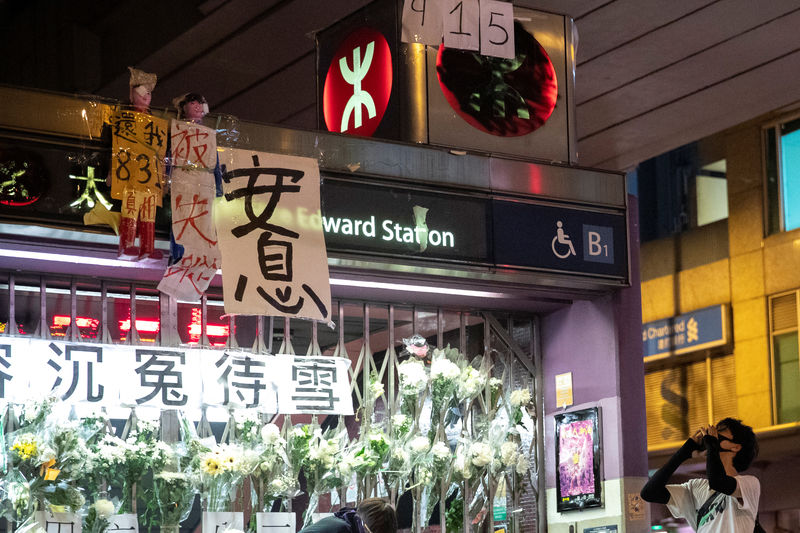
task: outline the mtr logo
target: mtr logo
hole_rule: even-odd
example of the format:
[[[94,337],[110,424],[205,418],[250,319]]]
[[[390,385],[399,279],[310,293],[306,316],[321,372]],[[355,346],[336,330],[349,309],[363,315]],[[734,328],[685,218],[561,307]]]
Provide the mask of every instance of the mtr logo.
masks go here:
[[[326,125],[329,131],[364,136],[370,136],[374,133],[381,121],[387,108],[392,86],[392,64],[389,46],[382,34],[370,28],[360,28],[349,35],[339,47],[334,55],[326,77],[323,92],[323,112]]]

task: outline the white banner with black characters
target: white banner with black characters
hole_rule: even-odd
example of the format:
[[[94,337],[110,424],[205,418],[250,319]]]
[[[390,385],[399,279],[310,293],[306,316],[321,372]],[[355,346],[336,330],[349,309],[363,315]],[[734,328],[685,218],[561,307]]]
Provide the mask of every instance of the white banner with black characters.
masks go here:
[[[328,321],[331,307],[329,277],[320,206],[320,176],[316,159],[226,148],[221,154],[227,170],[223,175],[223,201],[219,203],[215,218],[222,262],[224,305],[226,314],[293,316]]]
[[[251,408],[267,413],[354,414],[349,376],[350,359],[334,357],[309,357],[289,355],[259,355],[235,351],[73,343],[20,337],[0,337],[0,403],[19,403],[53,394],[68,404],[113,407],[196,410],[207,407]]]

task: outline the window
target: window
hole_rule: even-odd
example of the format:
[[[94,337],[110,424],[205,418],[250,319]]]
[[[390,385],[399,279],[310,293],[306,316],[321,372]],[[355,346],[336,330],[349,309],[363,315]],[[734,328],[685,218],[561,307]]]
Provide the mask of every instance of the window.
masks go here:
[[[726,163],[718,143],[699,141],[681,147],[641,163],[632,175],[636,181],[639,200],[640,236],[642,242],[659,239],[728,219],[728,199]]]
[[[798,302],[799,290],[793,292],[770,297],[770,336],[772,357],[773,401],[773,408],[777,424],[800,420],[800,391],[797,386],[800,381],[800,362],[798,346]]]
[[[729,392],[735,389],[734,360],[732,354],[684,362],[674,362],[665,366],[646,370],[645,381],[648,448],[684,440],[695,430],[709,421],[736,415],[737,405],[736,395]]]
[[[766,187],[767,233],[771,234],[783,231],[789,231],[800,228],[800,168],[800,116],[785,121],[769,125],[764,129],[763,142],[764,150]]]
[[[726,172],[726,160],[723,159],[701,167],[695,177],[696,209],[697,227],[705,225],[728,218],[728,198]]]

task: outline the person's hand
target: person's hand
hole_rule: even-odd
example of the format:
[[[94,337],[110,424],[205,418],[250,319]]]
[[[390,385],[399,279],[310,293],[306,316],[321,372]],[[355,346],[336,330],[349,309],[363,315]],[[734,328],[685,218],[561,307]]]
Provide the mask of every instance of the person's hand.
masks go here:
[[[704,435],[703,433],[703,429],[702,427],[696,431],[691,435],[690,439],[692,442],[694,447],[694,451],[698,451],[703,449],[703,444],[702,440]]]
[[[713,437],[718,439],[718,432],[716,426],[712,425],[706,427],[707,431],[706,434]]]

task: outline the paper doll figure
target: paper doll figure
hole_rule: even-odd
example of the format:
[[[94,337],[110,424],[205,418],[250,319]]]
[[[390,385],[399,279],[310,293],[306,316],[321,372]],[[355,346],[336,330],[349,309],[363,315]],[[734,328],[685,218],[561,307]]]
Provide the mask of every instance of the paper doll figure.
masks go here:
[[[149,113],[149,108],[152,92],[156,84],[156,75],[130,67],[130,107],[116,110],[109,119],[112,137],[111,197],[122,201],[121,209],[119,255],[129,258],[146,258],[159,259],[163,256],[155,247],[154,229],[156,208],[161,206],[163,193],[164,159],[167,150],[168,122]],[[140,247],[134,246],[138,235]]]

